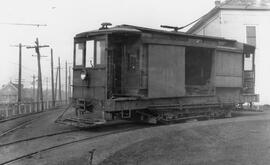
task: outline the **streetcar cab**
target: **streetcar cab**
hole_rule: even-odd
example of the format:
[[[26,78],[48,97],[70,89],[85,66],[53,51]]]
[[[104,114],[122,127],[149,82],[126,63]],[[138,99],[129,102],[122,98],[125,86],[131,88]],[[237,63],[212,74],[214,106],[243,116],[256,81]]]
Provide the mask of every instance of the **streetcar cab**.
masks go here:
[[[104,26],[98,30],[81,33],[75,36],[74,41],[74,58],[73,81],[73,105],[76,110],[76,115],[87,119],[92,118],[96,119],[100,118],[104,119],[104,112],[106,100],[124,96],[132,93],[133,86],[137,86],[138,76],[138,62],[137,57],[140,50],[140,45],[136,44],[141,34],[139,30],[118,27],[108,28]],[[126,59],[126,55],[133,57],[135,58]],[[123,61],[129,61],[129,66],[126,66],[127,62]],[[129,86],[125,88],[125,84]],[[128,75],[126,71],[130,72]]]

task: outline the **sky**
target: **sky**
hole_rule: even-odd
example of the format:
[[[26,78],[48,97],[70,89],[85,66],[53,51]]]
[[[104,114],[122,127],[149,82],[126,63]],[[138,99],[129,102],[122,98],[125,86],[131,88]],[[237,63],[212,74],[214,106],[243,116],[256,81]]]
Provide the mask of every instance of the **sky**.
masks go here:
[[[78,33],[93,30],[99,28],[102,22],[110,22],[114,25],[127,24],[156,28],[160,28],[161,24],[176,26],[183,26],[193,21],[209,11],[214,5],[214,0],[193,1],[187,0],[117,0],[110,1],[106,0],[101,1],[95,0],[19,0],[11,0],[7,1],[1,0],[0,13],[0,80],[0,86],[9,82],[18,80],[18,47],[11,47],[20,43],[24,45],[34,45],[34,42],[38,36],[41,45],[50,45],[50,48],[41,48],[41,56],[46,56],[41,58],[43,83],[48,78],[50,81],[50,49],[54,49],[54,65],[56,66],[58,57],[61,57],[61,66],[63,67],[66,60],[70,66],[72,62],[73,44],[73,37]],[[32,76],[37,74],[37,61],[34,49],[30,49],[22,48],[22,76],[24,87],[31,87]],[[4,23],[47,24],[39,27],[32,26],[10,25]],[[64,75],[64,69],[61,74]]]
[[[104,0],[13,0],[0,0],[1,3],[0,8],[0,87],[10,81],[14,82],[18,81],[18,60],[19,48],[11,46],[21,43],[24,45],[34,45],[37,36],[41,45],[50,45],[50,48],[42,48],[40,51],[42,56],[41,63],[43,82],[43,89],[46,89],[46,78],[48,78],[48,87],[50,88],[51,71],[50,66],[50,49],[52,48],[54,52],[54,65],[56,69],[57,59],[59,56],[61,60],[61,66],[62,84],[64,84],[64,64],[67,60],[69,66],[72,66],[73,50],[73,37],[78,33],[98,29],[102,22],[111,22],[113,26],[123,24],[128,24],[152,28],[160,29],[160,25],[183,26],[192,22],[208,12],[214,7],[214,0],[199,0],[195,1],[187,0]],[[32,88],[32,75],[37,76],[37,60],[34,49],[30,49],[22,48],[22,78],[24,87]],[[265,81],[264,78],[256,80],[256,89],[260,88],[259,93],[264,93],[262,100],[266,100],[267,92],[270,80]],[[7,23],[40,24],[44,24],[48,25],[39,27],[33,26],[11,25]],[[265,70],[261,65],[255,64],[260,71]],[[259,60],[259,62],[265,63],[265,59]],[[182,31],[189,30],[187,28]]]

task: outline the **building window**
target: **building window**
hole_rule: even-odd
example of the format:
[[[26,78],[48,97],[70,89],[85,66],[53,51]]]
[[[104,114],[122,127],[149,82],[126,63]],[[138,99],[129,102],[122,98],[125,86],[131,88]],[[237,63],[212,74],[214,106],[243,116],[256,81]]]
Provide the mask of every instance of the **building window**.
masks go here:
[[[251,45],[256,46],[256,27],[254,26],[246,26],[246,43]]]

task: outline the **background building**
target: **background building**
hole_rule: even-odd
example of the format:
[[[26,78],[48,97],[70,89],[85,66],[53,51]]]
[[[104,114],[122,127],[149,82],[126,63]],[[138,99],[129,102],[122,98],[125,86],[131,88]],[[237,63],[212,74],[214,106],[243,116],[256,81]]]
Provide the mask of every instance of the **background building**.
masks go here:
[[[13,103],[17,102],[18,96],[18,89],[15,83],[14,85],[12,82],[10,82],[7,84],[2,86],[2,89],[0,91],[0,103]]]
[[[195,24],[187,31],[188,33],[213,36],[224,37],[230,39],[236,39],[237,41],[247,43],[256,46],[256,58],[255,62],[256,66],[256,92],[260,94],[261,103],[270,103],[270,75],[266,74],[270,71],[270,64],[269,66],[270,57],[269,53],[270,49],[270,0],[227,0],[223,1],[215,1],[215,7],[205,15]]]
[[[8,82],[10,83],[3,85],[1,89],[0,90],[0,103],[16,103],[18,99],[18,84],[12,82]],[[34,89],[25,88],[22,84],[22,102],[29,102],[34,101],[33,90]]]

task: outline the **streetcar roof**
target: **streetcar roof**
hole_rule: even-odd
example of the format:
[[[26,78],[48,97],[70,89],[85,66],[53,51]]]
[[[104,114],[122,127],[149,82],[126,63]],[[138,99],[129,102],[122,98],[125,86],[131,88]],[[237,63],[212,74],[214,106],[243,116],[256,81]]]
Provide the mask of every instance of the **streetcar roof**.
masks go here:
[[[80,33],[75,36],[75,38],[80,38],[94,36],[99,35],[110,34],[121,33],[138,34],[142,34],[143,32],[154,33],[158,33],[166,35],[175,35],[184,36],[192,38],[206,39],[213,40],[219,40],[223,41],[236,42],[236,40],[230,39],[226,39],[222,37],[218,37],[199,35],[190,34],[183,32],[179,32],[162,30],[149,28],[131,25],[128,25],[124,24],[122,25],[118,25],[110,28],[98,30],[89,31]]]
[[[112,28],[97,30],[89,31],[77,34],[75,37],[76,38],[84,37],[88,37],[93,36],[106,34],[119,33],[126,33],[141,34],[142,32],[140,30],[131,28],[119,27],[112,27]]]

